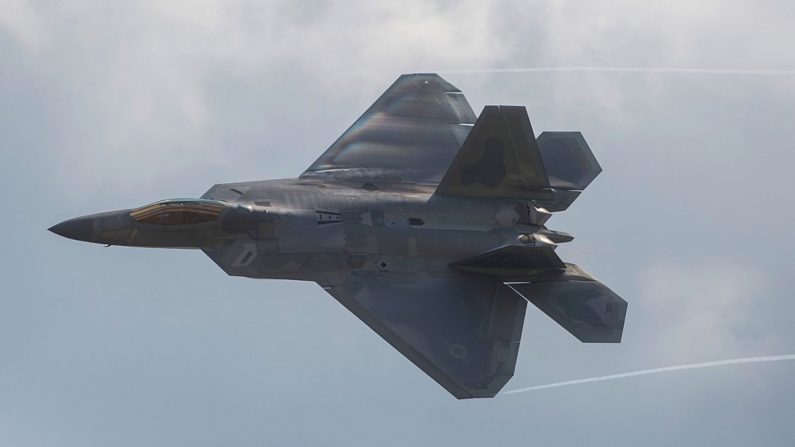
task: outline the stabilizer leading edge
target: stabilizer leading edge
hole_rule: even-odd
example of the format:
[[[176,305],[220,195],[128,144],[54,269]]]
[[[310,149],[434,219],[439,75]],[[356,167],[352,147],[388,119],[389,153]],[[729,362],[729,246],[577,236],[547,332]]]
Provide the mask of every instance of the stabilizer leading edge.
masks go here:
[[[553,192],[553,198],[536,200],[537,204],[553,212],[566,210],[579,195],[598,175],[602,170],[591,150],[580,132],[553,132],[545,131],[540,134],[537,139],[538,148]]]
[[[538,136],[537,143],[551,187],[560,190],[583,190],[601,173],[602,169],[581,133],[577,131],[573,132],[555,132],[545,131]]]
[[[475,273],[498,279],[541,310],[582,342],[617,343],[621,341],[627,307],[627,303],[603,284],[576,265],[562,262],[555,253],[553,246],[543,247],[506,246],[450,264],[458,270]]]
[[[543,271],[525,278],[521,281],[507,283],[512,289],[523,296],[582,342],[597,343],[617,343],[621,341],[627,307],[627,302],[610,290],[610,289],[574,264],[566,264],[566,268]]]

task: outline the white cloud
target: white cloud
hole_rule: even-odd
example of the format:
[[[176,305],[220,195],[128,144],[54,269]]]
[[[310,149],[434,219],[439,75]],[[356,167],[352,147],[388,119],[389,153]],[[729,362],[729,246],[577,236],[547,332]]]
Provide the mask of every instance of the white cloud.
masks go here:
[[[224,81],[255,87],[276,114],[278,105],[294,104],[296,108],[339,109],[346,103],[365,103],[400,73],[418,70],[565,64],[683,66],[731,62],[736,67],[774,68],[788,62],[782,51],[793,41],[788,21],[769,7],[728,8],[715,2],[698,3],[682,1],[656,6],[622,0],[610,3],[541,2],[531,6],[508,2],[496,4],[473,1],[448,3],[399,1],[355,4],[340,1],[264,2],[205,0],[163,2],[151,0],[121,4],[87,0],[48,4],[5,0],[7,13],[0,17],[0,25],[24,45],[43,70],[58,78],[70,112],[51,125],[58,134],[60,163],[71,165],[61,173],[63,185],[84,184],[89,191],[120,181],[121,173],[135,171],[143,184],[174,172],[173,160],[193,159],[200,163],[224,163],[232,149],[215,145],[218,129],[230,125],[211,101],[211,95],[223,95]],[[583,97],[617,123],[630,121],[623,84],[600,74],[565,74],[560,78],[583,81],[554,83],[552,99],[561,104],[578,104]],[[766,25],[763,31],[746,37],[748,18]],[[504,82],[505,78],[483,76],[470,84]],[[306,84],[304,97],[293,96]]]
[[[641,294],[629,309],[636,315],[629,315],[637,322],[645,322],[646,327],[636,327],[642,339],[656,360],[674,363],[695,360],[701,361],[728,358],[733,356],[775,354],[779,340],[776,334],[756,330],[756,319],[765,315],[764,308],[769,294],[768,281],[764,274],[751,267],[716,263],[707,261],[698,264],[686,263],[651,264],[642,278],[643,288]]]
[[[24,25],[14,28],[24,41],[37,44],[38,50],[29,56],[60,81],[71,111],[57,123],[61,144],[58,153],[73,168],[62,172],[64,185],[84,184],[87,190],[118,181],[120,171],[135,172],[143,179],[173,171],[172,160],[190,157],[196,160],[223,160],[228,148],[213,147],[214,131],[224,124],[224,115],[212,109],[209,97],[218,78],[266,86],[268,96],[261,99],[278,105],[301,100],[283,95],[303,79],[311,79],[309,89],[319,94],[309,106],[328,109],[323,97],[339,102],[360,95],[371,96],[370,88],[360,89],[361,81],[386,87],[399,73],[434,66],[443,66],[466,60],[477,65],[490,65],[507,53],[501,37],[487,21],[489,6],[475,0],[446,6],[408,2],[364,3],[355,7],[343,2],[297,4],[287,1],[260,3],[203,0],[186,2],[146,1],[112,5],[88,1],[33,7],[14,2]]]
[[[37,12],[30,2],[23,0],[0,0],[0,32],[4,32],[8,34],[27,48],[33,51],[37,50],[47,43],[48,39],[45,28]]]

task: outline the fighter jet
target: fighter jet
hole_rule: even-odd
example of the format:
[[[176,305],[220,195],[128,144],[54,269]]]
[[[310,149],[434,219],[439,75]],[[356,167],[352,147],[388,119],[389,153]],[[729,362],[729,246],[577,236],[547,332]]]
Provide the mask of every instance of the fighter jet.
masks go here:
[[[545,226],[552,213],[566,210],[602,170],[580,132],[543,132],[536,138],[524,106],[487,105],[477,118],[461,91],[436,74],[404,74],[298,178],[213,185],[201,198],[163,200],[142,207],[79,217],[55,225],[49,230],[67,238],[109,245],[200,249],[228,275],[313,281],[455,397],[460,399],[494,397],[514,373],[528,300],[582,342],[616,343],[621,341],[627,303],[579,267],[562,261],[555,252],[557,245],[572,241],[572,235]]]

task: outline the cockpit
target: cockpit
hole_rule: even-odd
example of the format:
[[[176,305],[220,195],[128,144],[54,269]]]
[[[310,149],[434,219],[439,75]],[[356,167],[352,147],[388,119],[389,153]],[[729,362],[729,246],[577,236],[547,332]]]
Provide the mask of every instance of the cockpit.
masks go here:
[[[172,199],[159,201],[130,211],[130,216],[138,222],[157,225],[186,225],[199,224],[209,222],[216,220],[227,206],[224,202],[212,200],[196,199]]]

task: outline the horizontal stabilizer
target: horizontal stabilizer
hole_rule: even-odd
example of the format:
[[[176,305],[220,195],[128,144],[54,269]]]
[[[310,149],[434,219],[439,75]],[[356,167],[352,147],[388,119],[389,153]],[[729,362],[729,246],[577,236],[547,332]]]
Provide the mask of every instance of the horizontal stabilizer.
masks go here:
[[[577,198],[580,194],[598,175],[601,171],[601,167],[580,132],[551,132],[547,131],[541,133],[536,140],[538,149],[549,181],[550,190],[548,196],[534,199],[535,204],[553,212],[565,211]]]
[[[627,303],[603,284],[595,280],[576,266],[569,264],[565,270],[552,271],[545,275],[538,275],[532,279],[536,282],[510,283],[510,287],[523,296],[576,337],[582,342],[617,343],[621,341],[627,307]]]
[[[601,167],[580,132],[553,132],[545,131],[538,136],[537,143],[551,187],[560,190],[584,190],[598,175],[601,171]]]

